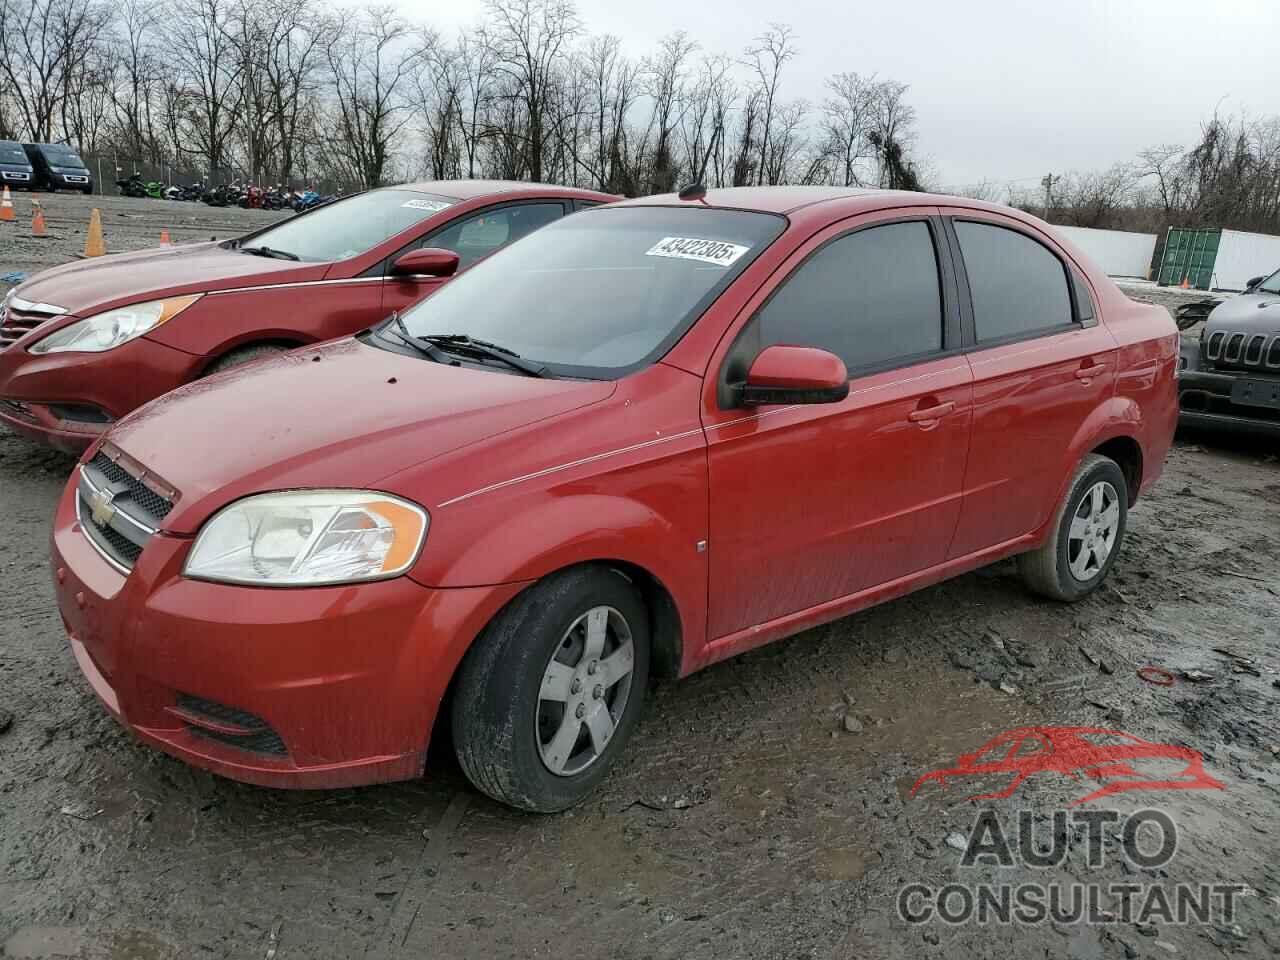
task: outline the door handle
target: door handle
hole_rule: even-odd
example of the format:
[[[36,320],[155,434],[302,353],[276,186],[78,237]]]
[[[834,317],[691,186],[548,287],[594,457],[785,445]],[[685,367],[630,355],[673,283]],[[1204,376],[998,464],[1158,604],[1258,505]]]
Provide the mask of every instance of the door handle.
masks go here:
[[[908,415],[908,421],[916,423],[936,420],[953,412],[956,407],[955,402],[946,402],[928,408],[911,411]]]
[[[1104,372],[1106,368],[1106,364],[1096,364],[1078,369],[1074,374],[1075,378],[1079,380],[1088,380],[1099,375]]]

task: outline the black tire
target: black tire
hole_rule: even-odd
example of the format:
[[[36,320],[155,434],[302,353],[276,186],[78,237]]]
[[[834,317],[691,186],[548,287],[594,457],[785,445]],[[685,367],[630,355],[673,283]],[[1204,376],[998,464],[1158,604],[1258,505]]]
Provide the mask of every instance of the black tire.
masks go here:
[[[469,650],[459,670],[452,705],[452,730],[458,761],[472,785],[490,797],[521,810],[546,813],[561,811],[581,801],[601,782],[632,734],[642,709],[647,686],[650,647],[648,613],[637,591],[618,570],[591,564],[554,574],[519,595],[491,621]],[[613,608],[631,632],[633,663],[625,703],[618,707],[613,730],[605,746],[585,768],[569,775],[553,773],[542,756],[540,719],[540,691],[545,673],[575,623],[591,609],[603,606]],[[581,735],[590,738],[585,726]],[[616,631],[608,642],[616,642]]]
[[[1056,512],[1054,525],[1046,543],[1038,549],[1019,556],[1017,562],[1019,573],[1027,587],[1034,592],[1059,601],[1072,602],[1081,599],[1096,590],[1107,577],[1121,549],[1127,525],[1128,491],[1125,476],[1115,461],[1097,454],[1090,454],[1082,460],[1073,477],[1063,501]],[[1072,569],[1072,560],[1079,556],[1080,545],[1074,547],[1070,535],[1072,523],[1083,508],[1083,500],[1101,483],[1109,484],[1115,494],[1115,502],[1118,508],[1114,540],[1104,560],[1081,579]]]
[[[260,359],[286,352],[290,348],[277,344],[253,344],[238,348],[229,352],[216,360],[207,368],[204,375],[211,375]]]

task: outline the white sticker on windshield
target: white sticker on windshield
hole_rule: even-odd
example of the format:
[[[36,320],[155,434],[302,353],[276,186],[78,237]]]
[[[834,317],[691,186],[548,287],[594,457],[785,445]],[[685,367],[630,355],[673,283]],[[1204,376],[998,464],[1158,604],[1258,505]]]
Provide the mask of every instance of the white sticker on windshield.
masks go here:
[[[444,201],[425,198],[409,200],[401,205],[404,208],[410,208],[424,210],[434,212],[448,208],[451,204]]]
[[[676,237],[665,237],[648,250],[645,255],[698,261],[725,267],[730,266],[749,251],[750,247],[722,241]]]

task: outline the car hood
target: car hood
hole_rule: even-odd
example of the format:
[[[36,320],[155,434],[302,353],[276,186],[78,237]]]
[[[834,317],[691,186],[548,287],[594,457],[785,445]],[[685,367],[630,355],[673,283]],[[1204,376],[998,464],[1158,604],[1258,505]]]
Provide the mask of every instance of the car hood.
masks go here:
[[[193,534],[207,517],[226,503],[252,493],[305,487],[376,488],[380,479],[463,446],[608,398],[615,388],[612,382],[539,379],[490,370],[450,366],[383,350],[352,338],[294,351],[187,385],[151,402],[120,422],[107,439],[180,494],[164,525],[170,533]]]
[[[1209,314],[1203,336],[1218,330],[1267,334],[1280,332],[1280,294],[1244,294],[1225,301]]]
[[[40,272],[19,287],[16,295],[30,301],[61,306],[71,315],[83,317],[119,306],[161,297],[246,286],[321,279],[330,264],[300,263],[249,255],[223,248],[219,243],[208,242],[199,244],[159,248],[76,261]]]

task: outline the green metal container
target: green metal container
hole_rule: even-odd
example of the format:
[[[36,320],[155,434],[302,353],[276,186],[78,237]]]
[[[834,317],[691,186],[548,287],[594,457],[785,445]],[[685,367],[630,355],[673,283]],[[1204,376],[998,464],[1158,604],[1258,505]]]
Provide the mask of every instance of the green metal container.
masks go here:
[[[1222,234],[1221,229],[1169,228],[1156,282],[1162,286],[1181,286],[1185,280],[1192,288],[1207,290],[1211,288],[1215,265]]]

